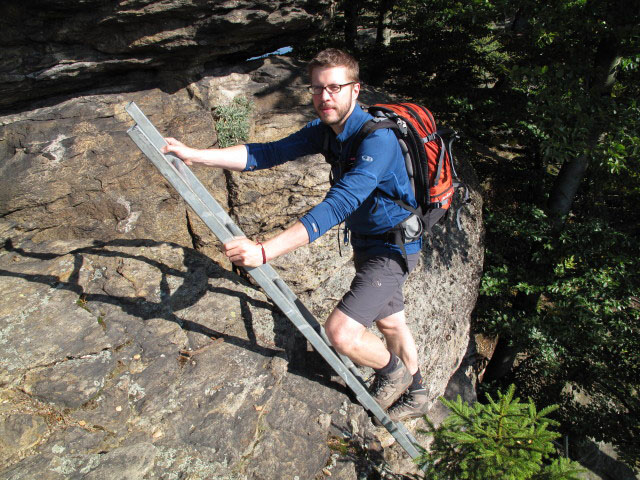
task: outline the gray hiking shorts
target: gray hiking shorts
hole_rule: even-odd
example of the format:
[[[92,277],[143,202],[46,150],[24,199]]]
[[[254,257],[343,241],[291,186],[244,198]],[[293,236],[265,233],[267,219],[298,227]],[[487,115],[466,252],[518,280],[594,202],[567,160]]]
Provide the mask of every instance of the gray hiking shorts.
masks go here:
[[[377,321],[404,310],[404,298],[402,292],[403,285],[409,274],[404,270],[404,260],[402,255],[390,252],[389,254],[379,255],[370,255],[354,253],[354,261],[356,273],[349,290],[337,305],[338,309],[346,315],[368,328]],[[408,255],[409,271],[414,270],[419,257],[419,253]]]

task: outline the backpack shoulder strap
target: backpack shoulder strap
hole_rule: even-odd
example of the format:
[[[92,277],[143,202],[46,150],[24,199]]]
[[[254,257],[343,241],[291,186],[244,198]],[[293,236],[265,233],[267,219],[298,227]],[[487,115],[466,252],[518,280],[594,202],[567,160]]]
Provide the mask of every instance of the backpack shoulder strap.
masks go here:
[[[334,184],[336,180],[336,176],[340,176],[342,171],[344,170],[340,164],[340,158],[334,154],[330,147],[331,135],[334,135],[329,126],[325,125],[323,138],[322,141],[322,148],[321,153],[326,161],[331,167],[329,175],[329,179],[330,185]],[[338,173],[335,173],[336,169]]]
[[[355,162],[355,158],[358,150],[363,141],[367,137],[373,132],[380,129],[387,128],[392,129],[398,138],[400,134],[400,127],[392,120],[385,118],[377,118],[377,117],[364,123],[360,129],[356,134],[347,153],[346,161],[342,161],[340,157],[332,153],[329,147],[331,133],[328,126],[324,135],[322,153],[326,162],[332,166],[332,170],[330,174],[330,180],[331,186],[346,172],[352,168]],[[338,171],[334,178],[334,167]]]
[[[376,118],[371,119],[364,124],[357,133],[351,145],[348,153],[348,157],[350,160],[355,157],[360,146],[364,140],[366,138],[373,132],[380,129],[385,129],[387,128],[392,130],[398,135],[399,127],[396,122],[387,118],[374,117]]]
[[[325,159],[326,163],[333,164],[337,160],[336,157],[332,152],[330,148],[330,138],[331,132],[329,127],[325,125],[322,143],[322,150],[321,152]]]

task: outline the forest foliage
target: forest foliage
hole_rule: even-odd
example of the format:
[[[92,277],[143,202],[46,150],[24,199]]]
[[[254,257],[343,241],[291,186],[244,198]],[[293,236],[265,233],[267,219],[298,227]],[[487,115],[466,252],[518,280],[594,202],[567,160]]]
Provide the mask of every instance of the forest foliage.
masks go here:
[[[428,106],[441,121],[460,130],[465,140],[465,155],[471,159],[482,183],[485,203],[486,256],[479,300],[475,314],[475,330],[497,336],[519,355],[507,377],[482,386],[489,393],[513,382],[521,393],[540,405],[559,404],[553,415],[569,438],[588,438],[612,443],[626,463],[635,468],[640,467],[640,277],[639,265],[640,133],[640,6],[637,1],[607,0],[557,0],[550,2],[515,0],[453,2],[442,0],[363,0],[341,3],[333,24],[324,37],[296,50],[303,57],[329,45],[351,50],[361,60],[362,80]]]

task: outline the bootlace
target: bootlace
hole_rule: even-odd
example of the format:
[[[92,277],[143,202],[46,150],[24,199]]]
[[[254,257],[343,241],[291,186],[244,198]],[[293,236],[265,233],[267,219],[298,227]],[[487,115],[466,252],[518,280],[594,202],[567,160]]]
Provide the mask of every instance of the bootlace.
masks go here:
[[[375,375],[375,376],[370,389],[372,394],[374,395],[381,391],[389,382],[389,378],[385,376],[381,375]]]
[[[394,404],[391,408],[391,410],[394,410],[401,407],[406,406],[413,406],[412,403],[412,397],[411,392],[408,391],[404,393],[401,396]]]

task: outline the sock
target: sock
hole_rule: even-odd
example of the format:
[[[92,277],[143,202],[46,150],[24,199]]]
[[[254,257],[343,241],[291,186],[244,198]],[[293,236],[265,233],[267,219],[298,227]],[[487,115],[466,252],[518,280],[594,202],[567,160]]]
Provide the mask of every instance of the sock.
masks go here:
[[[413,380],[411,384],[408,388],[409,391],[419,390],[424,388],[423,385],[423,379],[419,367],[418,370],[413,375]]]
[[[392,371],[397,368],[399,360],[399,358],[393,353],[390,354],[390,359],[387,365],[384,367],[380,369],[374,369],[377,374],[383,375],[387,375]]]

